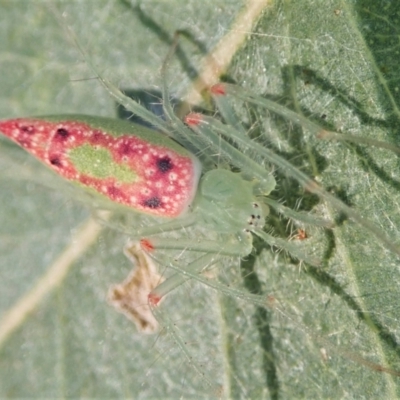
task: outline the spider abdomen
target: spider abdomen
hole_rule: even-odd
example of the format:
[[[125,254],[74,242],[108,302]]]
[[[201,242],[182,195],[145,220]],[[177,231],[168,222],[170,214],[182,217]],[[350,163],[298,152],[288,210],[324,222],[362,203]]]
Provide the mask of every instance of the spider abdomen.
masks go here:
[[[158,132],[125,121],[99,117],[75,115],[16,119],[0,121],[0,131],[47,165],[61,176],[91,189],[113,201],[132,208],[140,212],[163,217],[177,217],[186,213],[190,206],[196,192],[201,169],[200,163],[195,156],[172,140]]]

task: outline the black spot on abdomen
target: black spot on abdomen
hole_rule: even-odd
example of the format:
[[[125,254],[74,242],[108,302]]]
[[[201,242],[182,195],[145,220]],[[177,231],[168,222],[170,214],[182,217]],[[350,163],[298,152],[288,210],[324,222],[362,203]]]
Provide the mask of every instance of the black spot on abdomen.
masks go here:
[[[173,164],[170,158],[171,157],[166,156],[157,160],[156,164],[159,171],[163,173],[165,173],[169,171],[173,168]]]
[[[25,133],[31,134],[35,133],[35,130],[33,126],[21,126],[20,129]]]
[[[62,167],[62,164],[59,158],[55,156],[56,157],[51,157],[49,161],[50,161],[51,164],[57,167]]]
[[[161,199],[155,196],[144,201],[143,205],[146,207],[153,209],[156,209],[160,207],[161,205]]]
[[[58,137],[66,139],[69,135],[69,131],[64,128],[59,128],[58,130],[57,128],[56,134]]]

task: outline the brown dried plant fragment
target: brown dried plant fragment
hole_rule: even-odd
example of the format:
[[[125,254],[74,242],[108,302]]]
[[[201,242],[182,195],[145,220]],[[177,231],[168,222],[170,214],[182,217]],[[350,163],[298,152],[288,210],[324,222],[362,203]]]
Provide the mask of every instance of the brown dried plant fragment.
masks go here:
[[[135,267],[122,283],[111,286],[108,293],[108,301],[117,311],[122,313],[129,319],[134,322],[139,332],[147,334],[152,334],[158,331],[159,324],[154,316],[148,303],[148,294],[165,279],[159,275],[153,260],[145,253],[141,247],[139,242],[129,242],[124,249],[124,254],[131,260]]]

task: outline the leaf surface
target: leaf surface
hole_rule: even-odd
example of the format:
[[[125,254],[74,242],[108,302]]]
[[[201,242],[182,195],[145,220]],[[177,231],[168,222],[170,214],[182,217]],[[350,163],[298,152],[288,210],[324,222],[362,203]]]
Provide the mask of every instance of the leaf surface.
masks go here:
[[[331,232],[310,226],[303,246],[311,254],[323,245],[325,261],[320,268],[311,268],[273,250],[258,247],[258,252],[241,263],[237,260],[221,267],[222,279],[241,290],[269,294],[270,308],[257,307],[249,301],[231,298],[193,281],[171,293],[162,307],[165,317],[172,320],[182,344],[162,332],[158,337],[138,335],[133,324],[115,311],[105,301],[109,285],[123,280],[132,267],[121,251],[128,236],[105,225],[94,245],[82,254],[56,288],[46,296],[0,346],[0,397],[53,397],[214,398],[399,398],[399,377],[377,371],[378,366],[400,371],[398,292],[400,285],[399,258],[381,245],[377,232],[370,232],[337,213],[329,203],[320,203],[275,169],[279,189],[272,195],[286,205],[340,222]],[[2,118],[72,113],[116,116],[115,102],[95,78],[64,24],[68,25],[99,71],[121,88],[158,88],[162,82],[159,72],[175,30],[188,30],[209,52],[232,27],[243,5],[236,1],[168,1],[146,1],[139,10],[128,3],[104,0],[93,2],[0,1],[0,113]],[[399,7],[393,2],[380,7],[373,2],[326,1],[321,4],[312,0],[299,2],[276,2],[268,6],[229,66],[228,75],[247,89],[283,104],[328,129],[397,144],[399,119],[398,32]],[[91,205],[81,205],[45,167],[1,137],[0,148],[0,311],[4,316],[44,277],[47,270],[74,241],[81,226],[90,218]],[[304,129],[267,110],[251,106],[242,119],[249,126],[255,122],[268,136],[268,144],[392,238],[394,243],[400,243],[399,161],[391,152],[373,147],[318,140]],[[190,66],[182,69],[182,59],[176,58],[169,69],[169,87],[177,97],[191,84],[188,70],[201,68],[202,50],[183,38],[182,46]],[[287,238],[291,233],[278,231],[285,224],[274,214],[269,222],[277,235]]]

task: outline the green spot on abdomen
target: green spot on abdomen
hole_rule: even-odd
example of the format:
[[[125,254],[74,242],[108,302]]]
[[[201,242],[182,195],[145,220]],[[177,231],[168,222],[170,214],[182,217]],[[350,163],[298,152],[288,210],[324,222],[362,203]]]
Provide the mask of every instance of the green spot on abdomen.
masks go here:
[[[113,159],[110,151],[104,148],[97,148],[88,144],[84,144],[84,145],[74,148],[69,151],[69,158],[79,173],[87,175],[92,177],[101,179],[108,178],[112,178],[122,183],[127,183],[134,182],[137,178],[137,174],[125,165],[116,163]]]

